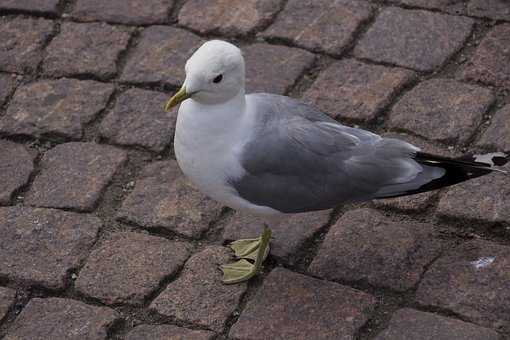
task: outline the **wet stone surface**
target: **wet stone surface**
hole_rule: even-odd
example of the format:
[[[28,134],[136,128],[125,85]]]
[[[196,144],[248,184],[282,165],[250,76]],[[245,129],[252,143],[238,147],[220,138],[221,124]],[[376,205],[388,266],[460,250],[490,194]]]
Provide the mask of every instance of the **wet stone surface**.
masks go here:
[[[19,189],[27,183],[34,168],[33,164],[34,156],[22,145],[3,140],[0,139],[0,205],[8,205],[14,192]]]
[[[191,186],[190,182],[182,175],[176,161],[165,161],[154,163],[146,167],[137,181],[134,189],[125,200],[117,216],[121,220],[128,221],[150,229],[164,228],[189,237],[197,238],[209,228],[210,223],[217,219],[221,212],[221,205],[205,196]]]
[[[229,334],[234,339],[318,339],[351,339],[357,331],[367,320],[377,301],[370,295],[332,282],[324,281],[298,274],[285,269],[278,268],[273,270],[265,280],[262,286],[243,311],[237,322],[232,328]]]
[[[385,9],[380,13],[375,22],[356,46],[354,52],[357,57],[370,59],[376,61],[394,64],[422,71],[430,71],[443,65],[463,44],[469,35],[474,21],[468,18],[441,14],[418,10],[411,11],[393,7]]]
[[[122,232],[114,234],[97,249],[92,252],[81,272],[75,284],[76,289],[86,295],[98,299],[107,304],[121,304],[140,305],[144,303],[145,299],[158,288],[161,281],[165,278],[175,273],[184,263],[189,254],[189,245],[181,242],[169,241],[163,238],[132,232]]]
[[[317,79],[304,95],[305,100],[313,103],[322,110],[335,118],[344,118],[361,121],[372,121],[384,107],[389,104],[391,98],[405,85],[415,78],[414,72],[407,70],[367,64],[351,59],[336,62],[320,73]]]
[[[114,23],[137,25],[164,23],[169,20],[168,15],[171,9],[175,5],[175,0],[111,0],[107,1],[99,0],[78,0],[74,6],[71,16],[81,21],[104,21]]]
[[[393,108],[389,116],[389,127],[403,129],[432,140],[443,142],[457,142],[464,143],[468,142],[482,122],[483,117],[495,98],[490,90],[474,85],[470,85],[447,79],[435,79],[421,83],[403,96]]]
[[[35,209],[19,207],[0,208],[0,225],[2,229],[2,236],[0,240],[0,274],[14,281],[21,281],[30,285],[41,286],[52,289],[61,289],[65,287],[69,271],[79,266],[88,255],[91,247],[95,241],[101,222],[98,218],[90,215],[66,212],[50,209]]]
[[[132,330],[126,337],[126,340],[179,340],[183,339],[190,340],[211,340],[215,338],[215,333],[203,330],[194,330],[168,325],[141,325]]]
[[[55,77],[69,76],[90,75],[96,76],[100,78],[107,78],[116,75],[116,63],[120,54],[127,46],[130,37],[130,33],[113,26],[102,23],[93,23],[89,24],[73,23],[66,22],[61,25],[60,32],[51,42],[48,48],[48,52],[43,63],[43,72],[47,75]]]
[[[0,287],[0,321],[4,318],[12,304],[13,304],[16,296],[16,291],[12,289],[8,288]]]
[[[283,39],[310,50],[324,52],[335,55],[340,55],[349,44],[353,38],[355,33],[363,23],[371,17],[372,11],[372,6],[365,2],[352,0],[329,1],[327,0],[289,0],[284,9],[278,16],[275,22],[263,33],[263,36],[268,38]]]
[[[105,107],[114,89],[112,85],[89,80],[83,81],[65,78],[57,80],[42,80],[19,87],[16,91],[8,108],[6,115],[0,118],[0,133],[11,135],[29,135],[34,137],[51,136],[73,139],[81,139],[85,125],[91,122]]]
[[[35,71],[42,59],[42,48],[53,32],[53,24],[50,20],[32,18],[20,19],[16,19],[9,17],[2,17],[0,20],[0,36],[2,36],[0,43],[0,71],[22,73],[31,73]]]
[[[262,92],[280,94],[286,93],[303,73],[308,68],[312,65],[314,58],[313,54],[300,49],[261,43],[256,43],[243,49],[244,56],[246,61],[246,87],[247,93]],[[280,75],[276,78],[272,77],[275,73]]]
[[[179,278],[169,284],[165,290],[149,306],[161,314],[173,317],[178,320],[196,324],[215,331],[221,331],[227,320],[237,307],[242,296],[247,288],[246,283],[231,285],[226,285],[221,282],[222,275],[219,266],[232,261],[231,251],[226,248],[217,246],[211,246],[192,256],[187,262]]]
[[[370,209],[359,209],[348,212],[341,217],[328,233],[309,269],[312,274],[331,280],[359,281],[364,280],[372,285],[390,288],[399,291],[405,291],[415,286],[419,281],[426,267],[430,263],[440,254],[444,244],[437,238],[432,225],[414,222],[402,222],[394,221],[380,212]]]
[[[471,322],[487,327],[503,331],[508,331],[510,324],[509,310],[510,292],[507,288],[510,277],[510,248],[492,242],[481,240],[476,240],[465,243],[449,252],[435,262],[426,273],[416,293],[417,302],[423,305],[439,307],[456,313]]]
[[[510,89],[510,69],[508,66],[510,62],[510,24],[502,24],[492,29],[484,38],[476,50],[472,58],[466,64],[465,69],[461,76],[466,79],[478,81],[503,87]]]
[[[245,35],[251,32],[256,28],[265,26],[279,9],[284,0],[188,0],[179,12],[179,24],[201,33],[213,33],[231,36],[241,35]]]
[[[430,313],[422,312],[407,308],[396,311],[390,322],[389,327],[374,339],[377,340],[407,340],[411,339],[416,340],[496,340],[500,339],[499,335],[493,330],[481,327],[458,320],[437,315]]]
[[[166,146],[172,142],[177,116],[177,110],[175,109],[170,112],[165,112],[163,108],[165,103],[168,99],[169,95],[163,93],[138,89],[130,89],[120,95],[117,100],[113,109],[103,120],[100,127],[100,132],[101,136],[106,138],[114,144],[143,147],[155,152],[160,152],[164,150]]]
[[[118,314],[112,309],[87,305],[81,302],[69,299],[55,298],[42,299],[40,298],[35,298],[31,300],[18,317],[13,325],[9,328],[8,333],[4,339],[9,340],[29,339],[34,340],[60,339],[73,340],[100,340],[107,339],[107,334],[109,329],[115,321],[119,319]]]
[[[32,206],[73,209],[83,211],[89,211],[93,210],[101,194],[109,183],[114,175],[126,160],[127,156],[125,152],[111,146],[88,143],[73,142],[58,145],[46,153],[41,160],[41,171],[36,177],[32,186],[27,195],[25,203]]]
[[[328,223],[331,211],[320,211],[293,215],[280,221],[273,223],[262,218],[246,214],[238,213],[234,214],[226,223],[222,236],[225,241],[232,241],[240,239],[259,237],[262,233],[264,224],[266,222],[272,233],[270,254],[278,258],[292,263],[298,259],[295,256],[305,242],[324,227]]]
[[[180,86],[183,82],[185,77],[184,66],[186,61],[192,54],[204,41],[194,34],[184,30],[176,28],[163,26],[152,26],[143,30],[140,36],[140,41],[132,51],[123,70],[120,80],[124,82],[135,83],[160,83],[175,86]]]

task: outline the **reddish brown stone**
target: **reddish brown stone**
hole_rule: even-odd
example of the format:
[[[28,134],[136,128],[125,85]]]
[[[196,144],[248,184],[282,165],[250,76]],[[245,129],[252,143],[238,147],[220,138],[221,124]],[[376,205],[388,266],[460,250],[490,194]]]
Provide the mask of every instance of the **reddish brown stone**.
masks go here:
[[[42,50],[44,43],[48,40],[52,33],[53,29],[53,22],[45,19],[39,19],[11,17],[2,17],[0,20],[0,35],[2,38],[0,42],[0,71],[23,73],[30,73],[35,72],[42,59]]]
[[[187,31],[177,28],[162,26],[151,26],[143,31],[140,38],[140,41],[131,54],[121,76],[121,81],[133,83],[161,83],[175,86],[179,86],[183,83],[185,76],[184,67],[187,60],[193,53],[204,41],[197,36]]]
[[[188,0],[179,12],[179,24],[185,26],[201,33],[216,33],[226,35],[244,35],[250,33],[255,29],[266,25],[279,10],[283,0]]]
[[[407,308],[404,308],[397,311],[393,316],[387,329],[374,339],[377,340],[468,340],[500,340],[499,335],[495,331],[458,320],[444,317],[435,314],[422,312]]]
[[[354,0],[341,0],[337,1],[321,0],[290,0],[283,11],[279,14],[275,22],[263,35],[270,38],[276,38],[288,40],[299,46],[316,51],[320,51],[336,55],[340,54],[351,41],[354,34],[363,22],[367,21],[371,16],[372,8],[368,3]]]
[[[0,10],[9,10],[24,11],[46,13],[53,14],[57,14],[60,0],[2,0],[0,3]]]
[[[284,94],[296,82],[298,78],[314,61],[314,56],[309,52],[294,48],[265,44],[261,43],[257,43],[242,49],[246,63],[246,88],[248,93],[253,92],[262,92]],[[276,73],[279,76],[275,77]]]
[[[16,84],[16,79],[14,75],[0,73],[0,106],[2,106],[10,95],[11,95],[15,88]]]
[[[467,8],[468,10],[468,14],[472,16],[489,18],[495,20],[503,20],[510,21],[510,3],[506,0],[471,0],[468,4]]]
[[[338,117],[364,121],[373,120],[384,107],[388,105],[391,98],[405,85],[415,77],[415,73],[408,70],[366,64],[353,60],[343,60],[334,63],[320,73],[317,79],[304,95],[305,99],[313,103],[334,118]]]
[[[419,304],[438,307],[452,311],[462,316],[467,320],[484,326],[505,331],[510,330],[510,291],[507,286],[510,281],[510,248],[486,241],[478,240],[466,243],[452,250],[434,263],[426,273],[418,289],[416,297]]]
[[[222,331],[226,321],[236,308],[246,289],[246,283],[231,285],[226,285],[221,282],[221,276],[220,265],[232,261],[231,252],[224,247],[212,246],[193,256],[188,260],[181,275],[166,288],[153,302],[150,307],[161,314],[173,317],[178,320],[199,325],[215,331]]]
[[[438,195],[438,190],[418,194],[393,198],[374,200],[373,203],[378,207],[389,207],[395,209],[407,211],[424,211],[431,203],[432,198]],[[461,155],[454,151],[436,146],[420,138],[401,133],[387,133],[382,136],[388,138],[394,138],[408,142],[420,148],[423,152],[448,157],[460,157]]]
[[[44,60],[43,67],[44,73],[53,77],[87,75],[92,75],[103,78],[111,77],[115,75],[117,70],[116,65],[117,60],[120,54],[127,46],[131,34],[120,28],[102,23],[94,23],[82,24],[78,23],[64,22],[61,26],[60,34],[53,39],[47,49],[47,54]]]
[[[408,290],[417,284],[427,265],[439,255],[443,246],[442,242],[434,238],[434,230],[432,225],[412,222],[395,222],[374,209],[357,209],[344,214],[328,233],[318,253],[309,269],[313,274],[328,279],[354,281],[365,280],[374,286],[385,287],[400,291]]]
[[[0,321],[4,318],[15,299],[16,295],[16,291],[12,289],[1,287],[0,288]]]
[[[433,79],[421,83],[405,95],[394,107],[389,116],[389,127],[404,129],[429,139],[444,142],[454,142],[467,143],[481,123],[483,116],[495,99],[490,90],[478,86],[465,84],[449,79]]]
[[[492,31],[490,31],[480,44],[471,60],[467,63],[466,68],[463,73],[463,77],[466,79],[474,80],[503,87],[510,88],[510,69],[508,66],[510,63],[510,24],[497,25]]]
[[[78,0],[73,9],[71,16],[82,21],[103,21],[115,23],[120,23],[138,25],[164,23],[168,21],[168,15],[175,2],[174,0],[111,0],[107,1],[101,0]]]
[[[294,256],[303,245],[304,242],[312,237],[317,232],[328,223],[329,218],[331,211],[319,211],[292,215],[274,224],[269,223],[268,226],[272,230],[271,247],[271,255],[283,259],[292,263],[296,260]],[[223,238],[226,241],[230,241],[247,238],[252,238],[260,236],[262,232],[264,223],[264,219],[245,214],[236,213],[227,223],[224,229]]]
[[[418,10],[406,10],[398,8],[387,8],[380,13],[375,22],[357,45],[354,52],[356,56],[382,62],[390,63],[423,71],[431,71],[443,65],[450,56],[460,49],[471,32],[473,20],[465,17],[453,16]]]
[[[182,175],[175,161],[165,161],[151,164],[145,168],[134,189],[123,203],[118,215],[119,219],[128,221],[149,228],[165,228],[186,236],[196,238],[209,228],[210,223],[218,218],[221,211],[221,205],[203,195],[191,185],[189,181]]]
[[[53,298],[42,299],[40,298],[33,298],[24,309],[9,330],[4,340],[42,340],[55,339],[78,340],[102,340],[107,338],[107,333],[109,329],[119,318],[118,314],[112,309],[87,305],[81,302],[69,299]]]
[[[86,264],[80,273],[75,285],[78,290],[84,294],[100,300],[107,304],[123,304],[141,305],[150,294],[156,290],[163,279],[175,273],[184,263],[189,254],[189,248],[185,243],[169,241],[163,238],[132,232],[121,232],[114,234],[97,249],[92,252]]]
[[[230,337],[241,340],[248,339],[252,340],[261,339],[291,339],[298,340],[312,339],[316,340],[327,339],[353,339],[356,333],[367,320],[376,303],[375,298],[368,294],[332,282],[324,281],[298,274],[285,269],[277,268],[270,273],[257,293],[248,303],[236,324],[231,328]]]
[[[510,104],[504,107],[495,113],[488,128],[484,133],[481,138],[478,144],[486,146],[495,146],[498,150],[503,151],[510,151]]]
[[[57,146],[47,152],[41,160],[41,172],[36,178],[24,202],[30,205],[57,208],[69,208],[84,211],[89,211],[93,210],[102,192],[108,184],[118,169],[126,160],[126,153],[113,147],[91,143],[65,143]]]
[[[112,85],[100,83],[95,81],[82,81],[71,79],[60,79],[58,80],[44,80],[22,86],[16,91],[5,116],[0,119],[0,132],[10,135],[30,135],[34,137],[49,135],[74,139],[80,139],[83,135],[83,126],[93,120],[106,105],[114,89]]]
[[[173,139],[177,115],[177,111],[165,112],[163,108],[169,96],[163,93],[138,89],[130,89],[122,94],[118,99],[112,112],[107,115],[100,126],[100,131],[101,135],[116,144],[138,146],[144,147],[156,152],[161,152]]]
[[[49,209],[39,209],[23,208],[19,206],[0,208],[0,226],[2,226],[2,236],[0,240],[0,275],[5,276],[12,280],[21,280],[30,284],[42,286],[53,289],[61,289],[65,287],[65,281],[68,275],[69,271],[79,266],[88,254],[90,248],[95,241],[97,233],[101,225],[101,221],[97,218],[90,215],[65,212]]]
[[[28,182],[29,177],[33,170],[33,161],[34,157],[28,152],[24,146],[0,139],[0,205],[4,205],[9,204],[12,194]]]
[[[510,191],[510,177],[500,173],[492,173],[451,187],[441,198],[436,212],[443,217],[454,218],[462,218],[470,220],[482,220],[492,222],[510,222]],[[510,170],[510,166],[506,166],[506,171]]]
[[[126,340],[211,340],[216,336],[213,332],[201,330],[192,330],[171,325],[142,325],[135,328],[127,334]]]
[[[399,3],[410,6],[414,6],[432,9],[437,9],[451,13],[460,14],[465,12],[465,0],[397,0]]]

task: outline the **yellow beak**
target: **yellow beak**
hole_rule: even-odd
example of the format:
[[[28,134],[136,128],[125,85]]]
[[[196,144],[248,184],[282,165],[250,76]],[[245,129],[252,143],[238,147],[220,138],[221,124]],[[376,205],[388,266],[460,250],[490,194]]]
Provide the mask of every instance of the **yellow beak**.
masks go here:
[[[186,91],[185,86],[182,86],[178,92],[166,102],[164,109],[165,111],[169,111],[169,110],[183,101],[189,98],[190,98],[190,94],[186,93]]]

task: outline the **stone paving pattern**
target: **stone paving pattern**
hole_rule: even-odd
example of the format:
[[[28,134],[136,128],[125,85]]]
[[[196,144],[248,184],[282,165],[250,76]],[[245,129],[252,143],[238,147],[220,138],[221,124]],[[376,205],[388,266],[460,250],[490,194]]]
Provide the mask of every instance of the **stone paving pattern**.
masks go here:
[[[292,216],[275,225],[271,252],[261,275],[246,284],[223,286],[218,266],[231,260],[232,254],[225,244],[233,239],[257,236],[263,227],[259,219],[231,211],[198,192],[182,174],[175,160],[172,142],[178,111],[163,112],[164,101],[177,90],[184,78],[184,62],[200,44],[211,38],[230,39],[242,47],[247,63],[247,90],[285,94],[312,103],[337,120],[409,141],[428,152],[455,157],[467,152],[510,151],[510,2],[506,0],[336,0],[0,0],[0,235],[0,338],[11,340],[54,339],[180,339],[215,340],[219,339],[492,340],[510,339],[510,177],[497,173],[435,192]]]

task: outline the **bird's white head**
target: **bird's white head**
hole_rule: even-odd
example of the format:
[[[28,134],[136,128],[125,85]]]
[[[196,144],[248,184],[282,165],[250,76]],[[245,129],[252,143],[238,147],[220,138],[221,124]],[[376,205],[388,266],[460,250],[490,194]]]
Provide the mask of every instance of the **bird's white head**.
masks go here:
[[[218,40],[212,40],[203,44],[188,60],[185,66],[186,78],[182,87],[166,104],[165,109],[167,111],[184,100],[190,98],[204,104],[212,104],[223,103],[236,96],[240,91],[244,91],[245,72],[244,59],[240,49],[234,45],[224,41]]]

